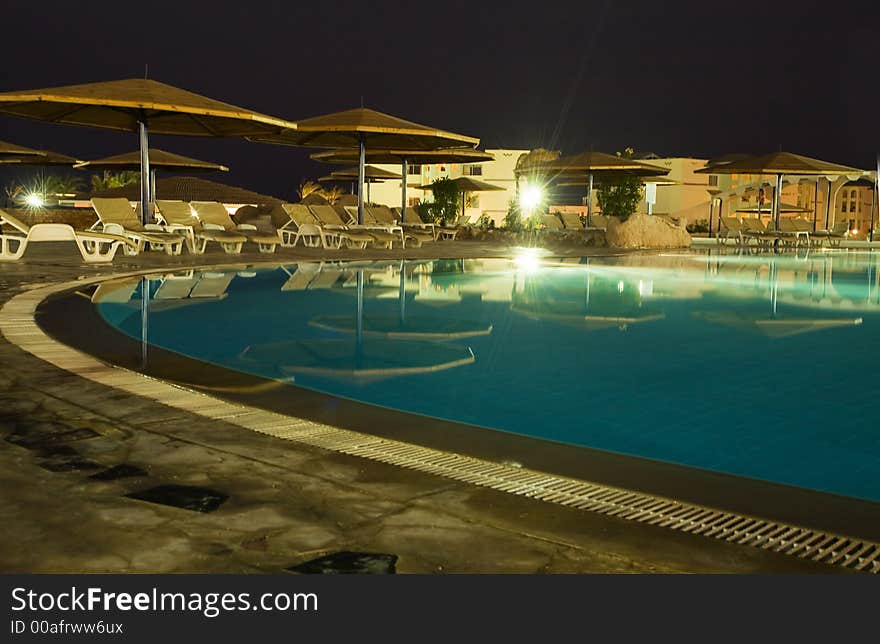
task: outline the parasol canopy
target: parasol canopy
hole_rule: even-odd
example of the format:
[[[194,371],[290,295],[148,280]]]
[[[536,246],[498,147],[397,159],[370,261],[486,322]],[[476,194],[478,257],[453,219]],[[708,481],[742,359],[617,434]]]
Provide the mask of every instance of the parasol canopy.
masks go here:
[[[198,160],[174,153],[150,147],[148,154],[151,169],[186,173],[223,171],[227,172],[230,168],[217,163]],[[133,151],[126,153],[89,161],[78,162],[74,167],[85,169],[108,170],[138,170],[140,166],[140,151]]]
[[[668,174],[669,169],[626,157],[599,152],[593,150],[574,155],[564,156],[555,159],[519,164],[515,171],[518,177],[524,174],[545,176],[552,179],[559,178],[569,179],[575,176],[585,177],[587,189],[587,227],[592,226],[592,195],[594,180],[610,181],[616,178],[632,178],[659,177]]]
[[[0,93],[0,113],[56,123],[137,132],[140,137],[141,201],[143,218],[148,219],[149,183],[148,130],[160,134],[208,137],[268,136],[297,128],[294,123],[209,98],[150,79],[126,79],[112,81]]]
[[[779,200],[781,195],[783,175],[807,175],[831,177],[848,176],[855,178],[864,174],[862,170],[813,158],[782,151],[756,156],[752,156],[727,162],[712,164],[694,171],[697,174],[731,174],[776,175],[776,186],[773,196],[772,216],[777,230],[780,224]],[[830,199],[826,205],[830,206]]]
[[[401,179],[403,175],[372,166],[368,165],[364,167],[364,175],[365,179],[374,180],[386,180]],[[358,179],[359,168],[353,167],[331,172],[332,173],[325,179],[346,181]]]
[[[750,156],[731,161],[711,163],[705,167],[695,170],[695,174],[709,174],[804,175],[822,175],[827,176],[856,175],[861,176],[864,171],[854,168],[787,152],[780,151],[758,156]]]
[[[295,130],[290,130],[270,135],[256,135],[249,138],[266,142],[297,146],[325,148],[356,148],[362,140],[370,149],[402,149],[429,150],[478,145],[479,139],[446,131],[409,121],[367,108],[362,107],[309,118],[297,121]]]
[[[75,167],[75,165],[81,162],[79,159],[62,154],[50,151],[40,151],[40,155],[33,155],[5,158],[0,158],[0,165],[9,166],[21,166],[25,165],[34,166],[43,166],[58,165]]]
[[[296,130],[284,131],[273,135],[248,137],[259,141],[297,146],[332,148],[357,148],[357,163],[359,168],[358,185],[358,223],[362,225],[364,201],[363,188],[364,178],[363,171],[366,161],[366,150],[391,150],[395,149],[434,150],[450,148],[475,147],[479,143],[479,139],[438,129],[406,120],[367,108],[362,107],[305,119],[297,122]],[[402,203],[404,210],[406,205],[405,194],[405,182],[402,191]],[[409,160],[404,158],[400,160],[404,167],[402,174],[406,174],[405,165]]]
[[[463,176],[453,179],[448,179],[455,185],[459,192],[502,191],[506,188],[474,179],[470,177]],[[433,184],[418,186],[418,189],[425,190],[431,189]]]
[[[45,156],[45,152],[40,150],[33,149],[0,140],[0,161],[15,160],[24,157]]]
[[[506,188],[474,179],[470,177],[463,176],[455,179],[449,179],[456,187],[461,194],[461,216],[463,219],[465,215],[466,193],[471,192],[498,191],[504,191]],[[418,189],[425,190],[429,190],[433,187],[431,183],[426,185],[418,186]]]
[[[554,175],[564,175],[579,174],[583,175],[604,173],[638,177],[661,176],[668,174],[669,170],[665,168],[633,159],[600,152],[590,151],[574,155],[564,156],[554,160],[523,165],[517,169],[517,174],[536,173],[544,173]]]
[[[394,150],[366,150],[366,163],[389,164],[399,164],[405,162],[417,164],[460,163],[480,163],[494,160],[494,156],[490,153],[469,148],[452,148],[439,150],[414,150],[410,149]],[[354,150],[328,150],[310,155],[310,159],[331,164],[356,164],[358,160],[358,152]]]
[[[407,163],[420,164],[451,163],[480,163],[494,160],[493,154],[469,148],[451,148],[440,150],[366,150],[365,159],[371,163],[400,163],[402,175],[407,175]],[[310,155],[312,159],[328,163],[344,163],[357,162],[358,157],[355,151],[347,150],[331,150]],[[403,181],[401,189],[401,221],[405,222],[405,216],[407,204],[406,191],[408,186]]]

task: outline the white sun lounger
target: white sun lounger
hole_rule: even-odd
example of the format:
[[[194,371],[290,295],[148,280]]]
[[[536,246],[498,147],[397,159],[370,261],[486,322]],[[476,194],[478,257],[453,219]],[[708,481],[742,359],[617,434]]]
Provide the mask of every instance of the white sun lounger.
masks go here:
[[[113,229],[113,232],[78,231],[68,224],[54,223],[41,223],[30,226],[4,211],[0,210],[0,226],[7,225],[14,229],[14,233],[0,233],[0,261],[16,261],[20,259],[30,243],[52,241],[74,241],[85,263],[107,263],[112,261],[119,247],[134,246],[133,242],[121,235],[122,229]]]
[[[282,239],[282,246],[293,247],[301,240],[305,247],[322,247],[326,249],[338,249],[344,241],[348,246],[359,245],[362,249],[370,239],[358,234],[351,235],[341,227],[337,228],[332,225],[325,225],[317,219],[307,205],[299,204],[283,203],[282,208],[290,220],[278,229]]]
[[[180,232],[185,235],[188,249],[195,254],[201,254],[205,252],[206,245],[209,241],[219,243],[226,253],[239,254],[243,245],[247,241],[247,237],[241,233],[227,231],[220,225],[204,224],[196,217],[188,203],[176,200],[156,200],[157,216],[163,222],[165,229],[172,232]]]
[[[378,225],[393,226],[400,229],[405,239],[414,242],[418,248],[425,242],[431,242],[435,241],[435,236],[434,231],[422,226],[402,225],[395,219],[395,215],[389,207],[385,206],[372,206],[366,209],[367,215],[373,219]]]
[[[181,253],[184,241],[184,235],[165,231],[159,224],[143,224],[127,198],[91,198],[91,203],[99,220],[93,224],[90,230],[116,230],[115,226],[121,227],[124,235],[133,241],[136,246],[124,248],[124,252],[129,255],[135,255],[142,251],[147,245],[154,250],[163,250],[169,254],[177,255]]]
[[[274,252],[281,239],[278,234],[259,232],[253,224],[235,224],[225,207],[217,201],[194,201],[189,204],[193,211],[204,226],[218,226],[225,231],[244,234],[250,242],[257,244],[260,252],[270,254]]]
[[[442,226],[432,223],[425,223],[415,208],[407,206],[405,213],[405,226],[430,227],[435,236],[435,240],[454,240],[460,230],[459,226]],[[395,208],[396,212],[400,213],[400,208]]]
[[[377,243],[377,235],[363,227],[346,225],[332,205],[315,205],[308,208],[325,232],[329,231],[338,233],[345,242],[351,247],[366,248],[367,243]]]
[[[343,208],[349,219],[348,228],[360,230],[373,236],[375,240],[374,244],[381,245],[391,250],[394,242],[400,242],[402,246],[405,246],[405,240],[402,230],[402,226],[382,224],[378,222],[370,212],[368,208],[364,208],[364,224],[357,224],[358,212],[357,206],[344,206]]]

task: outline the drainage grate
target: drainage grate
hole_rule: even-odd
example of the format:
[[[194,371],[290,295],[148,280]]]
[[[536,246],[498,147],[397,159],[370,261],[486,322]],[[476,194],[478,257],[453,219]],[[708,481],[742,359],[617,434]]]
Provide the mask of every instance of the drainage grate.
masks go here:
[[[7,340],[43,360],[95,382],[170,406],[279,438],[399,466],[526,497],[614,517],[749,546],[865,572],[880,573],[880,544],[744,515],[526,469],[509,464],[496,463],[339,429],[224,401],[106,364],[49,338],[34,321],[34,312],[41,301],[53,293],[84,285],[83,280],[53,285],[20,294],[5,304],[0,314],[0,328]]]
[[[302,574],[396,574],[397,555],[390,554],[342,551],[311,560],[288,568],[285,570]]]
[[[124,496],[130,498],[165,505],[202,513],[209,513],[214,511],[228,499],[227,495],[211,489],[192,486],[174,485],[168,484],[130,493]]]

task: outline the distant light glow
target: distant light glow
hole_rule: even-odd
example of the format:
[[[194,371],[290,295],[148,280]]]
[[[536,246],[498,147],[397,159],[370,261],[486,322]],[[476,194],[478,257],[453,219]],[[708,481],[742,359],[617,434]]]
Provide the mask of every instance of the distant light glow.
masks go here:
[[[540,203],[542,199],[542,191],[540,186],[528,184],[520,190],[520,204],[523,209],[527,210],[531,210],[537,207]]]
[[[40,208],[44,205],[44,201],[40,194],[32,193],[25,196],[25,202],[29,207],[36,208]]]
[[[855,229],[852,229],[851,234],[855,235],[858,234],[859,230],[857,228],[853,228]]]
[[[528,273],[532,273],[537,271],[540,265],[538,248],[525,248],[524,249],[520,249],[514,257],[514,264],[520,269]]]

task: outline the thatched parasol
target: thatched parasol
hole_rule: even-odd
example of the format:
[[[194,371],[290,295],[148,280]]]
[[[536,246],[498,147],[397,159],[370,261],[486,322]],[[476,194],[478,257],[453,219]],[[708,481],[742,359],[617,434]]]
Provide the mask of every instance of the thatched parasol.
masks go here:
[[[297,128],[294,123],[215,100],[150,79],[127,79],[122,80],[30,90],[0,93],[0,113],[56,123],[112,129],[140,133],[141,199],[143,215],[146,223],[148,217],[150,165],[148,153],[148,131],[160,134],[213,137],[266,136]]]
[[[33,149],[0,140],[0,162],[19,159],[23,157],[45,156],[46,152],[39,150]]]
[[[727,162],[711,164],[694,172],[698,174],[731,174],[776,175],[776,187],[774,191],[772,214],[776,230],[780,224],[780,215],[779,202],[782,186],[783,175],[801,175],[824,176],[830,181],[832,177],[847,176],[857,178],[865,173],[862,170],[796,154],[780,151],[758,156],[752,156]],[[830,209],[830,198],[825,206]]]
[[[361,107],[297,121],[296,131],[287,131],[273,135],[248,137],[260,141],[297,146],[328,148],[357,148],[359,173],[358,182],[358,223],[363,224],[363,186],[364,180],[363,169],[366,163],[366,150],[434,150],[469,146],[474,147],[479,143],[479,139],[442,130],[409,121],[370,109]],[[404,168],[408,159],[403,159]]]
[[[577,176],[586,178],[587,194],[587,226],[592,226],[592,195],[594,179],[605,181],[623,177],[659,177],[668,174],[669,169],[629,158],[600,152],[588,151],[580,154],[560,157],[554,160],[519,164],[515,172],[519,176],[524,174],[537,175],[549,178],[570,178]]]
[[[500,191],[504,191],[506,188],[464,176],[449,180],[454,184],[461,195],[461,216],[464,217],[465,211],[466,193],[471,192]],[[425,190],[430,190],[434,184],[428,184],[417,187],[418,189]]]
[[[230,169],[220,164],[195,159],[158,149],[150,148],[148,154],[150,169],[150,193],[155,200],[156,196],[156,170],[188,174],[221,171],[226,172]],[[135,171],[140,169],[140,151],[131,152],[78,163],[73,167],[81,169],[87,169],[121,171]]]
[[[365,156],[366,162],[387,164],[400,163],[402,176],[406,177],[408,164],[464,163],[471,164],[495,160],[492,154],[469,148],[452,148],[439,150],[367,150]],[[357,153],[352,150],[332,150],[311,155],[312,159],[323,162],[345,164],[358,161]],[[401,221],[405,223],[405,216],[407,205],[407,184],[403,180],[401,191]]]

